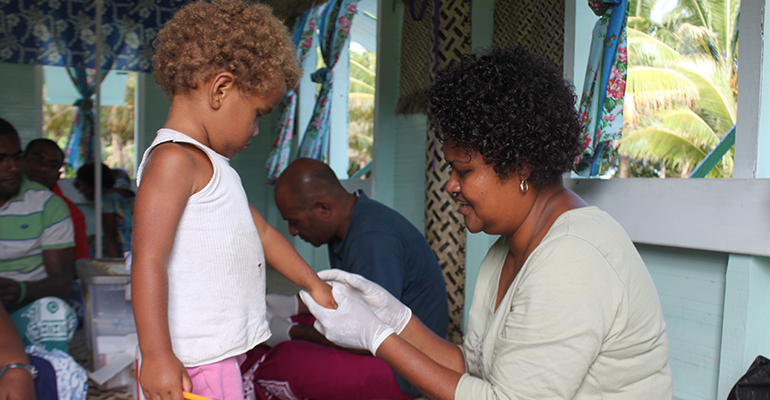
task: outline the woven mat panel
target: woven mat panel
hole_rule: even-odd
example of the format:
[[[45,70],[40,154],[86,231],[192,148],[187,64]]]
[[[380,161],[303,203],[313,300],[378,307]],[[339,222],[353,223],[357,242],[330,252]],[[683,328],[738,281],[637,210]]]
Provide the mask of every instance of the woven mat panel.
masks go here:
[[[426,102],[426,91],[432,82],[434,59],[433,0],[426,0],[428,4],[421,20],[415,21],[410,10],[410,2],[406,1],[404,5],[401,47],[400,75],[399,88],[400,93],[396,108],[396,115],[426,113],[427,109]],[[414,15],[419,15],[422,0],[413,1]]]
[[[470,53],[472,49],[471,44],[471,4],[470,0],[442,0],[440,8],[439,53],[439,69],[448,65],[451,61],[459,59],[462,55]]]
[[[559,68],[563,68],[564,38],[564,18],[565,0],[543,0],[539,1],[523,0],[495,0],[493,47],[504,47],[521,46],[554,62]]]
[[[426,180],[426,207],[425,211],[427,240],[436,255],[444,277],[447,289],[450,322],[447,339],[461,345],[463,336],[462,327],[462,319],[465,296],[465,260],[466,232],[463,218],[457,211],[457,206],[455,202],[445,189],[446,183],[449,179],[450,171],[449,165],[445,162],[441,144],[433,139],[433,129],[429,129],[427,141]],[[434,143],[436,147],[435,156],[435,169],[433,155]]]
[[[450,170],[443,157],[442,146],[434,137],[434,130],[430,121],[427,128],[426,163],[426,198],[425,219],[427,240],[437,257],[444,276],[447,288],[450,322],[447,339],[459,345],[462,341],[462,319],[465,296],[465,256],[466,234],[463,218],[458,212],[454,201],[445,189]],[[471,51],[471,5],[469,0],[443,0],[440,5],[439,14],[439,68],[443,68],[452,61]]]

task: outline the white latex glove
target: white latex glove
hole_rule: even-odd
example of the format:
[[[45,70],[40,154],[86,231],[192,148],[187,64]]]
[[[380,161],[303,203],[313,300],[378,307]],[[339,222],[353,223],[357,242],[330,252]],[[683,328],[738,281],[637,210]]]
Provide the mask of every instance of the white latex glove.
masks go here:
[[[276,315],[271,318],[269,322],[269,327],[271,331],[272,335],[265,343],[267,346],[273,347],[278,344],[282,342],[291,340],[290,334],[290,330],[295,324],[287,319]]]
[[[298,300],[297,296],[287,296],[279,294],[267,294],[265,298],[267,314],[267,320],[271,321],[274,316],[279,316],[283,318],[288,318],[298,314]]]
[[[401,333],[409,321],[412,315],[411,309],[402,303],[382,287],[360,275],[354,274],[338,269],[329,269],[318,272],[319,277],[328,283],[332,284],[333,288],[339,288],[345,296],[366,305],[376,316],[391,328],[398,334]]]
[[[338,305],[337,309],[328,309],[317,304],[309,293],[304,290],[300,291],[301,298],[316,319],[314,327],[330,341],[343,347],[357,349],[368,349],[374,356],[381,343],[389,336],[396,332],[385,324],[364,305],[345,296],[338,287],[333,287],[332,293]]]

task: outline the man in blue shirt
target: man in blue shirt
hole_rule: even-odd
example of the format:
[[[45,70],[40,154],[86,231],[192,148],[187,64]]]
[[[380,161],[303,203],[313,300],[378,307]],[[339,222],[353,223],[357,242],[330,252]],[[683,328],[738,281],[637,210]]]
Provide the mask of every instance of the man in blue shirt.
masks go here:
[[[393,210],[369,198],[361,192],[349,193],[342,186],[327,164],[313,159],[301,158],[291,163],[276,182],[275,201],[283,218],[289,223],[289,232],[318,247],[327,243],[331,267],[358,274],[379,284],[409,307],[424,324],[441,337],[446,337],[449,320],[445,282],[436,258],[425,238],[408,220]],[[306,306],[295,296],[268,295],[268,313],[272,313],[271,326],[274,337],[267,343],[275,346],[266,358],[266,362],[285,354],[292,364],[312,364],[314,348],[295,340],[275,345],[285,339],[299,339],[321,344],[318,350],[325,360],[315,373],[331,384],[318,385],[316,381],[307,381],[294,372],[261,374],[257,379],[287,382],[296,397],[325,398],[409,398],[420,394],[417,390],[380,360],[365,352],[367,359],[360,359],[360,351],[338,349],[334,357],[327,356],[330,349],[321,346],[334,346],[310,325],[292,324],[285,317],[308,313]],[[391,387],[380,388],[373,392],[371,381],[390,382]],[[339,363],[350,362],[349,368],[339,368],[329,364],[331,359]],[[292,347],[301,347],[303,352],[292,351]],[[361,379],[350,379],[351,374],[357,374]],[[372,367],[374,371],[360,371]]]

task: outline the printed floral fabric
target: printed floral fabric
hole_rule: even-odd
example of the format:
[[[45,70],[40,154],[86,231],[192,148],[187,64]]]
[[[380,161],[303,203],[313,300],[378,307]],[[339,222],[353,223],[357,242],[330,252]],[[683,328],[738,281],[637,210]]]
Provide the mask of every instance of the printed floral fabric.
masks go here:
[[[13,312],[11,316],[25,346],[34,344],[49,350],[58,349],[65,352],[69,351],[68,344],[74,334],[78,322],[76,313],[64,300],[54,297],[45,297],[34,301],[30,304]]]
[[[330,127],[330,102],[334,76],[333,69],[342,51],[347,49],[347,41],[349,37],[353,18],[356,13],[358,0],[332,0],[324,8],[320,18],[319,41],[322,57],[326,67],[319,69],[311,75],[313,81],[321,84],[312,117],[300,144],[298,153],[298,157],[308,157],[326,161],[329,141]]]
[[[583,152],[576,161],[575,170],[581,176],[600,176],[615,152],[613,142],[620,139],[623,122],[623,110],[627,71],[627,47],[626,28],[628,12],[627,0],[588,0],[589,6],[600,19],[595,26],[582,96],[579,107],[580,118],[583,125],[582,137],[583,143]]]
[[[95,68],[96,22],[96,2],[75,0],[52,0],[32,1],[0,0],[0,62]],[[102,52],[100,66],[104,68],[147,72],[151,71],[152,43],[158,31],[171,16],[190,0],[159,0],[149,1],[115,0],[103,2],[101,21]]]
[[[27,354],[33,355],[44,359],[50,363],[55,372],[58,395],[58,399],[63,400],[85,400],[88,386],[87,381],[87,371],[82,367],[68,354],[58,349],[54,349],[50,351],[42,347],[34,345],[30,345],[25,348]]]
[[[272,147],[265,168],[269,184],[275,183],[288,164],[294,133],[297,98],[296,87],[286,93],[279,107],[280,113],[278,126],[275,133]],[[296,20],[292,36],[300,65],[303,65],[313,44],[313,36],[316,25],[316,9],[310,9]]]

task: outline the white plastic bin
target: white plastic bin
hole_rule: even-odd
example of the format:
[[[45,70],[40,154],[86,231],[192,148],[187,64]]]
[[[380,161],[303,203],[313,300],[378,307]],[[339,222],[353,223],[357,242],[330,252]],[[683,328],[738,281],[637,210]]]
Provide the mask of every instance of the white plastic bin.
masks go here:
[[[127,340],[128,336],[137,334],[130,299],[130,276],[125,273],[125,265],[121,259],[83,259],[76,262],[77,274],[81,281],[86,312],[85,331],[89,359],[93,373],[128,351],[132,357],[135,353],[135,340]],[[103,384],[98,386],[101,390],[134,385],[136,373],[134,363],[123,368]]]

